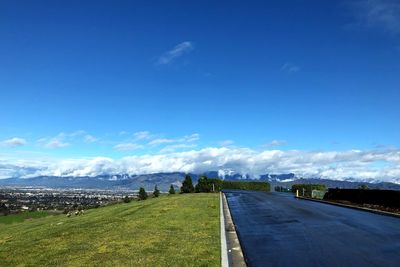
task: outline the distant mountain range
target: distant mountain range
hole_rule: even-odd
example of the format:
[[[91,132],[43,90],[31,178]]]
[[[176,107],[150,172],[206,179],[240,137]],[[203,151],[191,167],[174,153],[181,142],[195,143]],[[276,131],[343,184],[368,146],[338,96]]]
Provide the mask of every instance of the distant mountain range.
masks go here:
[[[104,175],[93,177],[70,177],[48,176],[40,176],[32,178],[18,178],[0,179],[0,187],[28,187],[62,189],[74,188],[87,189],[118,190],[138,190],[139,187],[145,187],[146,190],[153,190],[154,186],[158,185],[159,189],[163,191],[167,191],[172,183],[177,189],[181,186],[181,182],[186,174],[181,172],[173,172],[171,173],[160,173],[137,175]],[[299,178],[293,173],[287,174],[269,174],[261,175],[259,180],[271,183],[271,187],[278,185],[290,188],[292,184],[303,183],[323,183],[329,188],[357,188],[362,185],[366,185],[371,189],[375,188],[384,189],[400,190],[400,184],[382,182],[376,183],[355,181],[355,179],[350,179],[341,181],[336,180],[313,178]],[[221,177],[217,171],[213,171],[200,174],[189,174],[192,178],[195,185],[199,176],[204,174],[208,177],[218,177],[228,180],[253,180],[247,175],[237,174],[225,175]]]

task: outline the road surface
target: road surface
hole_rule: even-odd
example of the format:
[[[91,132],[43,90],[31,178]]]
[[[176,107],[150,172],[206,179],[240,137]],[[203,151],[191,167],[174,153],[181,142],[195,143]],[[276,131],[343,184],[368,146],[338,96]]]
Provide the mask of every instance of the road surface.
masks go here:
[[[362,211],[294,198],[292,194],[286,193],[271,193],[251,191],[227,190],[225,192],[246,260],[249,266],[319,266],[382,266],[386,267],[393,266],[400,267],[400,218],[390,217]]]

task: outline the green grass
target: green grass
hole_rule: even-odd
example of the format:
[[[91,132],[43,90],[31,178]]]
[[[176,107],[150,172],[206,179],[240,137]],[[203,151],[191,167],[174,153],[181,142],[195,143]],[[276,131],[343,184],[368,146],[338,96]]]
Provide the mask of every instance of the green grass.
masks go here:
[[[30,220],[43,217],[50,215],[51,214],[45,211],[36,211],[34,212],[24,212],[19,214],[3,216],[0,216],[0,224],[10,224],[18,222],[22,222],[26,220]],[[0,228],[1,230],[1,226]]]
[[[0,265],[5,266],[141,266],[220,266],[219,201],[218,194],[182,194],[184,195],[164,196],[159,198],[114,205],[86,211],[84,215],[67,218],[65,215],[50,216],[12,224],[0,224]]]

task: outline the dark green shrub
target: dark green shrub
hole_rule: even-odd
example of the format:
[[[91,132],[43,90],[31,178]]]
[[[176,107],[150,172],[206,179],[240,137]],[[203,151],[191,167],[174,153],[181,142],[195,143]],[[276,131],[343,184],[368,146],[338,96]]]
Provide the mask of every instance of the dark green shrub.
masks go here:
[[[131,202],[131,199],[127,196],[125,196],[123,199],[124,204],[125,203],[127,203]]]
[[[275,186],[274,189],[276,192],[291,192],[291,189],[285,188],[287,187],[279,186]]]
[[[302,196],[303,194],[303,188],[304,190],[304,196],[309,197],[311,197],[312,191],[313,190],[319,190],[323,191],[326,190],[326,186],[323,184],[294,184],[293,186],[292,184],[292,189],[291,189],[293,193],[297,193],[296,192],[297,189],[299,191],[299,195]]]
[[[363,189],[334,189],[330,188],[324,197],[324,200],[337,200],[348,201],[353,203],[364,204],[378,205],[398,209],[400,208],[400,191],[392,190],[385,190],[371,189],[367,190]]]
[[[222,181],[222,189],[233,189],[248,190],[269,191],[270,191],[270,184],[266,182],[252,181],[224,181],[226,180]]]
[[[10,214],[10,209],[3,203],[1,203],[0,206],[0,214],[6,215]]]

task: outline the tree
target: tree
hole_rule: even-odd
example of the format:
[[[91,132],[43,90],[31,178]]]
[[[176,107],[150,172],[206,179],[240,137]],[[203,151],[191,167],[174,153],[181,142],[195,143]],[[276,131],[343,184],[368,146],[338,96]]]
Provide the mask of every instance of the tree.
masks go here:
[[[186,175],[184,180],[182,184],[181,191],[181,193],[190,193],[194,192],[194,189],[191,177],[188,175]]]
[[[139,200],[146,200],[148,196],[144,188],[142,187],[140,187],[139,192]]]
[[[123,200],[124,203],[129,203],[131,201],[129,197],[127,196],[125,196]]]
[[[201,176],[198,180],[198,182],[196,186],[195,187],[195,192],[210,192],[212,189],[212,183],[209,182],[207,177],[205,176]]]
[[[153,196],[155,197],[159,197],[160,193],[160,192],[156,184],[154,189]]]
[[[363,183],[360,187],[359,185],[359,189],[366,190],[370,189],[369,188],[368,185],[364,184]]]
[[[172,184],[170,185],[169,194],[175,194],[175,190]]]

